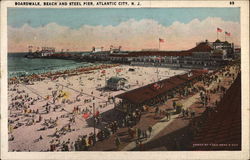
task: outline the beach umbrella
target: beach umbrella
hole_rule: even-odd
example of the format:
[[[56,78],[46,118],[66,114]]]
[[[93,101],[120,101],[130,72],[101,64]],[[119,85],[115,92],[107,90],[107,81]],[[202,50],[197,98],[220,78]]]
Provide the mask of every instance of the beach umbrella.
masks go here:
[[[85,119],[86,119],[90,116],[89,113],[85,113],[81,116]]]

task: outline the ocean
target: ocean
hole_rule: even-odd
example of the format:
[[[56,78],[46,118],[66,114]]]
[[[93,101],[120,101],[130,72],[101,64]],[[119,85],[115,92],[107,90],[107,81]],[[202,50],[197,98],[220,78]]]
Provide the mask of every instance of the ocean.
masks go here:
[[[35,74],[39,74],[43,73],[50,72],[62,71],[70,69],[75,69],[81,67],[85,67],[90,66],[96,64],[85,62],[79,62],[72,60],[52,59],[38,59],[40,58],[30,59],[26,58],[23,56],[27,53],[9,53],[8,56],[8,78],[19,76]]]

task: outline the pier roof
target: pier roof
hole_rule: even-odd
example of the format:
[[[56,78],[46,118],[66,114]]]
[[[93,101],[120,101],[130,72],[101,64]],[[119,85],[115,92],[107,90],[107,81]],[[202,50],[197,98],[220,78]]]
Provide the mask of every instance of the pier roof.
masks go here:
[[[188,50],[178,51],[138,51],[128,52],[128,54],[110,54],[111,57],[131,57],[148,56],[191,56],[193,52],[211,52],[213,50],[211,46],[209,46],[206,42],[202,42],[204,43],[201,43],[196,46],[195,47]]]
[[[116,57],[132,57],[147,56],[190,56],[192,53],[188,51],[136,51],[134,52],[130,52],[127,54],[112,54],[109,56]]]
[[[131,103],[136,104],[140,104],[155,97],[173,89],[177,88],[182,85],[189,81],[194,79],[200,76],[205,72],[201,71],[194,71],[194,70],[190,72],[182,75],[177,75],[160,81],[153,83],[147,85],[130,91],[117,95],[116,97],[129,101]]]
[[[199,44],[193,48],[187,51],[192,52],[211,52],[212,51],[212,47],[211,47],[205,42]]]
[[[106,81],[109,83],[117,83],[122,80],[127,81],[125,78],[119,77],[112,77]]]

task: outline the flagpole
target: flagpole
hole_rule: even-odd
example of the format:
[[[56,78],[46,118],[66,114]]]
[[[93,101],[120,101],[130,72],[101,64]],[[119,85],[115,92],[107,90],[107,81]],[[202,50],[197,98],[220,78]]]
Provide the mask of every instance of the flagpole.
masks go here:
[[[157,66],[157,81],[159,81],[159,72],[158,67],[160,66]]]
[[[106,72],[105,74],[105,78],[104,87],[108,86],[107,85],[106,82],[107,84],[106,79]]]
[[[96,128],[95,115],[95,101],[93,104],[93,112],[94,126],[94,145],[96,142]],[[94,101],[94,96],[93,99]]]
[[[160,39],[159,41],[159,51],[160,49]]]

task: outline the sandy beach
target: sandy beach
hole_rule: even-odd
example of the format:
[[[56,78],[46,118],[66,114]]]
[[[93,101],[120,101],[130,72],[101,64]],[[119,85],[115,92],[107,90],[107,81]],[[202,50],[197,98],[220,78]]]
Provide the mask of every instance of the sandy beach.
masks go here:
[[[68,77],[60,77],[54,80],[48,79],[40,81],[35,81],[33,85],[21,84],[10,84],[8,88],[9,114],[9,138],[11,139],[9,142],[9,151],[17,150],[24,151],[45,151],[49,150],[50,144],[56,142],[62,143],[63,141],[71,143],[76,141],[79,136],[88,135],[93,132],[93,119],[91,119],[93,111],[93,103],[95,106],[95,111],[98,111],[101,115],[106,112],[111,111],[114,107],[114,103],[110,99],[116,95],[157,81],[163,79],[179,74],[187,73],[185,70],[175,70],[167,68],[143,67],[121,65],[116,67],[94,70],[90,72]],[[130,86],[127,90],[112,91],[105,89],[106,81],[113,76],[117,76],[127,79]],[[83,113],[88,113],[89,118],[83,117]],[[134,68],[136,71],[129,71],[129,68]],[[107,117],[103,117],[103,123],[105,120]],[[121,71],[117,73],[117,68]],[[97,126],[97,128],[102,128],[102,126]],[[101,72],[105,69],[105,73]],[[54,137],[58,134],[57,138]]]

